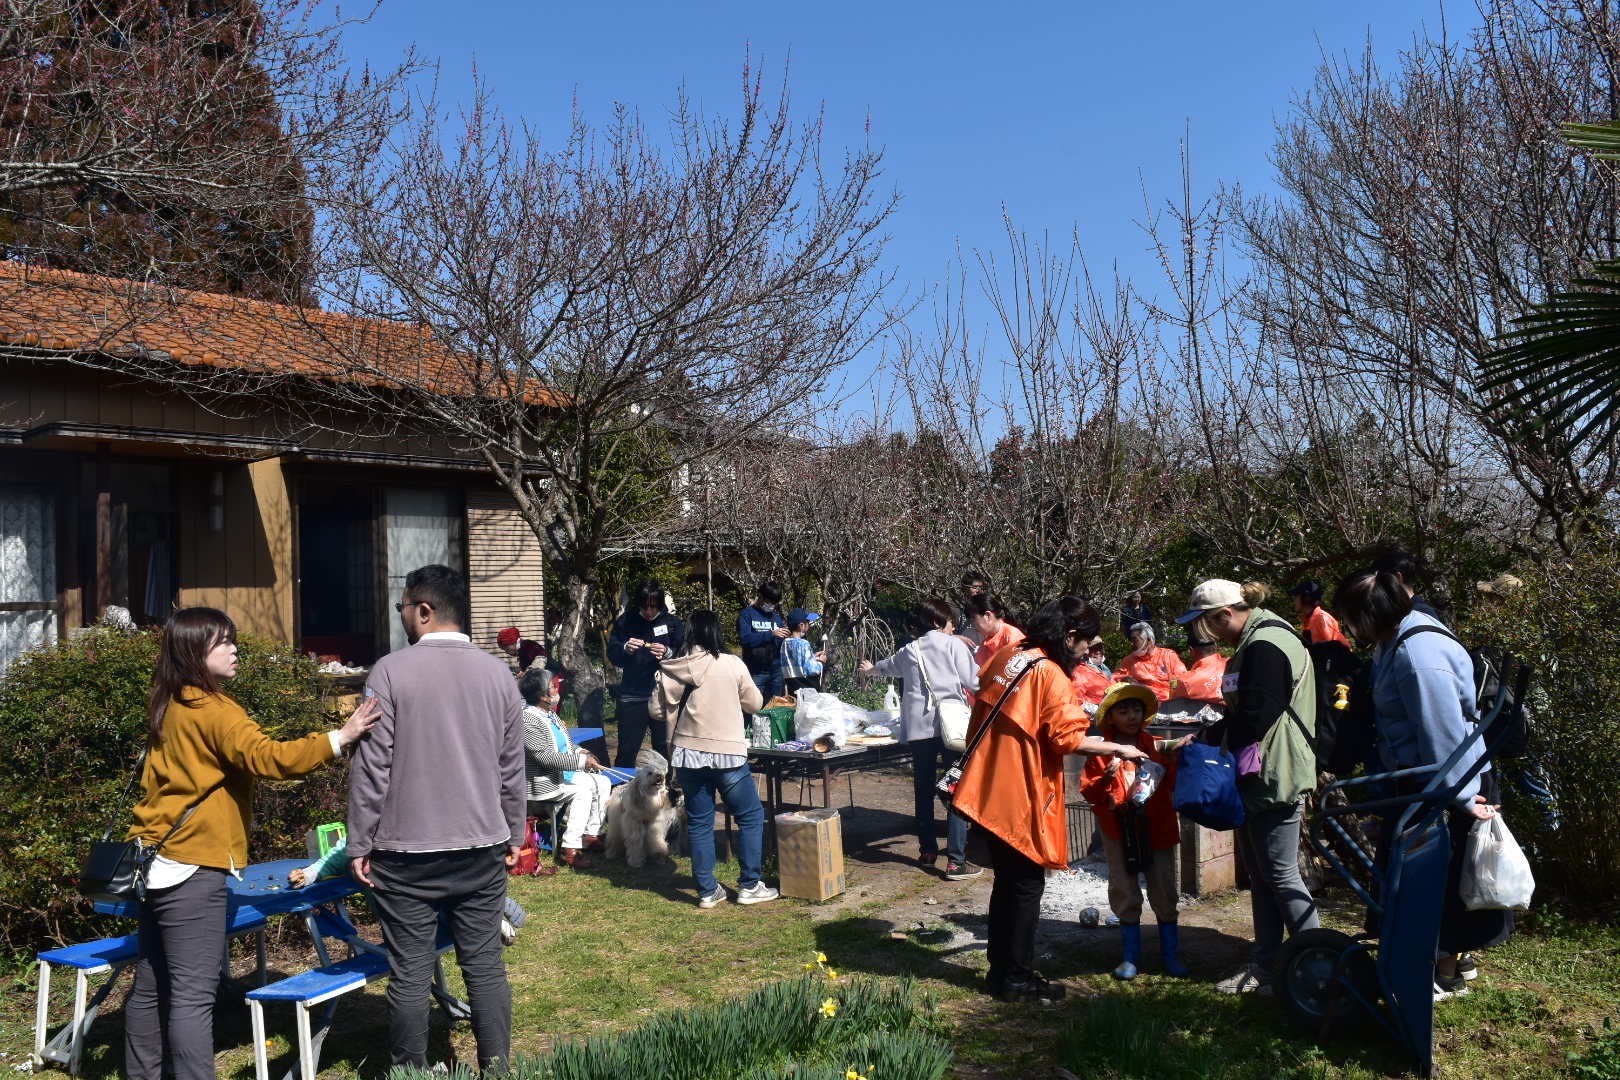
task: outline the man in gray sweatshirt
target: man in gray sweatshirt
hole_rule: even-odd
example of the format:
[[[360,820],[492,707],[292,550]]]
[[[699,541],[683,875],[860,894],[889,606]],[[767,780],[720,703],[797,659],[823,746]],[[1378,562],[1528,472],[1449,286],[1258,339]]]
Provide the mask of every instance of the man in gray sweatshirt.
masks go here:
[[[365,689],[382,706],[378,722],[355,753],[350,776],[347,847],[355,877],[370,887],[391,963],[388,989],[392,1064],[425,1068],[430,995],[441,916],[447,923],[469,995],[480,1069],[504,1070],[510,1062],[511,1001],[500,936],[508,867],[522,842],[526,804],[520,694],[506,665],[473,645],[467,635],[468,593],[462,575],[445,566],[427,566],[408,573],[397,609],[411,645],[376,662]]]

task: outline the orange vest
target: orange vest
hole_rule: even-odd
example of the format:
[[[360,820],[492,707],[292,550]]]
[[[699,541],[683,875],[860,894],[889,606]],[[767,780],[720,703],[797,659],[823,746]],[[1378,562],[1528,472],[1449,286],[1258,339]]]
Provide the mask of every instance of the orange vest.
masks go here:
[[[1063,757],[1077,750],[1087,734],[1088,718],[1074,698],[1071,681],[1058,665],[1038,650],[1007,647],[984,667],[970,725],[970,741],[1020,671],[1033,664],[967,761],[952,806],[1042,867],[1060,869],[1068,865],[1067,817],[1063,799]]]
[[[1135,682],[1153,691],[1160,703],[1170,698],[1170,684],[1185,674],[1186,668],[1179,655],[1174,650],[1162,646],[1154,648],[1146,657],[1133,653],[1123,659],[1114,669],[1113,682]]]
[[[1346,636],[1342,633],[1338,620],[1319,604],[1304,621],[1303,631],[1311,645],[1331,641],[1337,641],[1348,647],[1352,647]]]
[[[1198,659],[1195,663],[1179,681],[1177,689],[1177,696],[1223,706],[1222,681],[1228,660],[1217,652]]]

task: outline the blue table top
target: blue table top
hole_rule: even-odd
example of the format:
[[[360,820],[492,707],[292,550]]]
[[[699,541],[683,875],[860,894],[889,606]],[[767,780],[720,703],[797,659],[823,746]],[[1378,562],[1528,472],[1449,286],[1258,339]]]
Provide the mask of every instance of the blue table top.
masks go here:
[[[288,872],[310,865],[309,859],[287,859],[253,864],[243,869],[241,877],[227,876],[228,904],[232,912],[249,909],[263,915],[301,914],[321,905],[358,892],[361,885],[348,875],[325,879],[302,889],[292,887],[288,882]],[[93,906],[99,914],[134,917],[138,914],[138,905],[131,903],[97,903]]]
[[[576,746],[586,741],[603,737],[605,729],[599,728],[569,728],[568,734]]]

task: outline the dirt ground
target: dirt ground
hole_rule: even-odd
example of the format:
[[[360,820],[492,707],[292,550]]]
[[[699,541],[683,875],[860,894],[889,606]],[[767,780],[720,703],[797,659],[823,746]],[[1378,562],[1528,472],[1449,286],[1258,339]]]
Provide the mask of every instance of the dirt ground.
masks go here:
[[[840,811],[848,888],[842,895],[807,908],[810,917],[825,923],[856,917],[870,926],[874,937],[895,940],[902,934],[930,945],[943,962],[961,967],[976,979],[984,966],[986,913],[994,875],[989,871],[966,881],[947,881],[943,876],[944,858],[931,871],[917,864],[918,843],[913,830],[913,792],[909,767],[834,777],[830,804]],[[1212,973],[1227,967],[1236,968],[1246,957],[1251,926],[1246,892],[1201,899],[1183,898],[1181,913],[1185,959],[1196,970]],[[1060,951],[1071,955],[1071,960],[1051,973],[1059,977],[1077,952],[1086,970],[1106,971],[1118,963],[1117,931],[1110,927],[1086,928],[1078,922],[1079,910],[1054,913],[1049,904],[1040,926],[1037,949],[1044,962]],[[823,806],[820,782],[807,785],[803,797],[805,806]],[[801,792],[796,781],[784,786],[785,810],[795,805]],[[1105,897],[1086,901],[1108,916]],[[1157,962],[1151,933],[1146,949],[1148,963]],[[943,850],[943,813],[937,813],[940,845]],[[973,858],[975,845],[970,840],[969,857]]]

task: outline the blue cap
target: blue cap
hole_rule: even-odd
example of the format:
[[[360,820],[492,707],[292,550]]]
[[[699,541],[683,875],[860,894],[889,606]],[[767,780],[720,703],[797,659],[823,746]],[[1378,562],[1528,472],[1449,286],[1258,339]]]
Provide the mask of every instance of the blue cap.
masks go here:
[[[795,608],[786,615],[786,624],[790,627],[803,623],[813,623],[821,618],[820,614],[810,612],[802,608]]]

